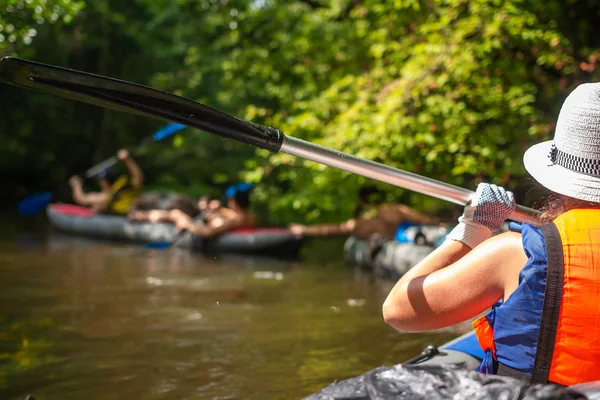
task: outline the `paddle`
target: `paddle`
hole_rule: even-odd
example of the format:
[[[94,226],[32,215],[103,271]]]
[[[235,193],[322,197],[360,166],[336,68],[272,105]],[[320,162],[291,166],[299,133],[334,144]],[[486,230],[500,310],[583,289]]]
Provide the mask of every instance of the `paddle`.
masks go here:
[[[466,189],[374,162],[356,157],[286,135],[276,129],[241,120],[197,102],[159,90],[128,82],[102,76],[5,56],[0,62],[0,81],[14,85],[112,109],[149,117],[166,119],[172,121],[273,152],[283,152],[397,186],[435,197],[461,205],[467,204],[473,192]],[[531,222],[537,211],[518,205],[509,218],[519,222]]]
[[[144,245],[144,249],[151,250],[165,250],[174,247],[178,247],[179,244],[185,240],[189,240],[187,235],[188,231],[184,230],[179,232],[174,240],[170,242],[168,241],[157,241],[149,242]]]
[[[45,192],[32,195],[19,202],[17,208],[20,214],[26,216],[30,216],[36,214],[46,208],[46,206],[52,201],[52,192]],[[170,136],[176,132],[185,128],[185,125],[177,123],[170,123],[144,139],[133,151],[134,153],[150,142],[158,142]],[[114,165],[119,161],[116,155],[107,159],[88,169],[84,174],[87,179],[92,178],[105,171]]]
[[[158,142],[185,128],[185,125],[177,123],[170,123],[144,139],[133,151],[134,153],[138,151],[150,142]],[[91,178],[96,176],[114,165],[119,161],[116,156],[112,156],[87,170],[85,174],[86,178]]]

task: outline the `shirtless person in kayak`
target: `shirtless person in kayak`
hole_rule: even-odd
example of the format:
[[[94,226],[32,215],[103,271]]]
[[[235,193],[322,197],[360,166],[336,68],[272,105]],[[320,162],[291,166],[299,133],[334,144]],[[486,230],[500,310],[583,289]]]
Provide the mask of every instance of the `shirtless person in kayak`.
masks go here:
[[[325,224],[309,226],[297,224],[289,224],[290,231],[298,235],[317,236],[346,235],[352,235],[364,239],[368,239],[375,234],[381,235],[384,239],[393,240],[400,224],[425,225],[434,225],[439,224],[437,220],[421,213],[403,204],[382,204],[374,210],[364,213],[357,218],[353,218],[339,224]]]
[[[227,207],[220,207],[205,214],[202,224],[185,213],[177,209],[170,211],[168,217],[163,220],[174,223],[179,231],[186,230],[196,235],[203,237],[212,237],[235,229],[246,228],[252,229],[257,227],[257,222],[256,218],[249,210],[251,184],[243,183],[229,187],[225,192],[225,196],[227,200]]]

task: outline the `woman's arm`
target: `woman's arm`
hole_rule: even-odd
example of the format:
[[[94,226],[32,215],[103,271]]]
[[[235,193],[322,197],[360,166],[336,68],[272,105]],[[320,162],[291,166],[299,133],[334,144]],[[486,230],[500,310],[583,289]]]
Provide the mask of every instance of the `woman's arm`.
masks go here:
[[[130,175],[131,179],[131,184],[136,187],[141,185],[144,180],[144,176],[142,171],[138,164],[132,159],[128,151],[123,149],[118,152],[118,157],[125,165]]]
[[[521,234],[509,232],[488,239],[471,251],[469,247],[460,242],[448,240],[400,279],[389,294],[382,308],[385,321],[393,327],[402,331],[417,332],[441,328],[455,324],[476,316],[490,307],[502,297],[508,297],[514,288],[514,281],[527,259],[522,247]]]
[[[491,238],[516,206],[513,194],[498,186],[481,183],[466,206],[457,226],[449,233],[445,242],[437,249],[401,278],[389,294],[383,306],[384,318],[388,324],[398,329],[408,331],[423,331],[449,326],[480,314],[501,298],[509,296],[516,286],[514,282],[526,261],[526,257],[522,248],[521,235],[511,232]]]
[[[101,211],[107,206],[110,201],[110,192],[103,191],[101,192],[96,192],[84,193],[82,186],[82,182],[80,178],[76,176],[70,177],[69,183],[71,187],[72,197],[74,202],[79,205],[92,207],[96,211]]]

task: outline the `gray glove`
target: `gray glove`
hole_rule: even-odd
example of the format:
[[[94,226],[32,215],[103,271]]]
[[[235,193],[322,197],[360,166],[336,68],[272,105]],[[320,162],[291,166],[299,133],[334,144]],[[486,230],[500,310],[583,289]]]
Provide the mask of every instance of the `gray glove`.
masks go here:
[[[514,210],[516,206],[513,193],[499,186],[480,182],[475,193],[471,198],[470,202],[464,209],[463,215],[458,219],[459,223],[446,237],[448,239],[459,241],[472,248],[476,247],[480,243],[492,236],[492,234],[499,230],[502,224],[510,215]]]

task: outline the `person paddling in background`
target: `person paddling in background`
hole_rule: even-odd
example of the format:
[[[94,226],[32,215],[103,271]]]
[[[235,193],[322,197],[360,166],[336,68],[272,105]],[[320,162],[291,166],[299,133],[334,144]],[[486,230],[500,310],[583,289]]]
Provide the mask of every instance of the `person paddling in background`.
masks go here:
[[[486,355],[479,369],[483,373],[510,376],[534,383],[551,382],[562,385],[571,385],[600,379],[600,244],[600,82],[579,85],[565,100],[559,115],[553,141],[542,142],[529,148],[524,155],[524,166],[537,182],[551,191],[538,224],[511,225],[514,230],[491,237],[515,208],[514,195],[501,187],[480,183],[456,226],[442,245],[400,279],[389,294],[382,307],[384,320],[396,329],[412,332],[425,331],[449,326],[475,317],[491,307],[491,312],[477,319],[473,324],[479,342]]]
[[[367,203],[374,190],[370,185],[359,190],[358,208],[360,212],[358,216],[338,224],[323,224],[310,226],[298,224],[290,224],[289,228],[291,232],[299,235],[316,236],[352,235],[362,239],[372,239],[373,235],[384,240],[393,240],[412,226],[427,225],[435,225],[439,222],[436,219],[423,214],[403,204],[382,204],[377,207],[368,207]]]
[[[171,217],[170,211],[178,210],[196,220],[205,220],[208,215],[217,211],[221,206],[220,201],[206,196],[202,196],[197,203],[189,196],[181,193],[165,193],[149,192],[142,195],[135,203],[128,214],[128,219],[132,221],[141,222],[147,221],[152,223],[165,222],[169,222]]]
[[[247,183],[242,183],[229,187],[225,192],[225,197],[227,201],[227,206],[214,209],[206,212],[202,221],[198,221],[181,211],[176,209],[169,212],[168,216],[163,221],[174,223],[179,231],[186,230],[201,237],[212,237],[232,230],[245,228],[252,229],[256,228],[257,224],[256,217],[249,211],[250,203],[250,192],[254,185]],[[210,207],[211,202],[207,202],[207,207]]]
[[[81,178],[77,176],[72,176],[69,181],[72,191],[72,195],[73,199],[76,204],[89,207],[98,213],[106,213],[120,215],[126,215],[132,205],[139,197],[144,178],[142,171],[135,161],[131,158],[127,150],[121,149],[117,154],[117,158],[124,163],[130,176],[123,175],[117,178],[113,183],[108,176],[100,177],[99,182],[101,192],[90,192],[86,193],[83,191]]]

